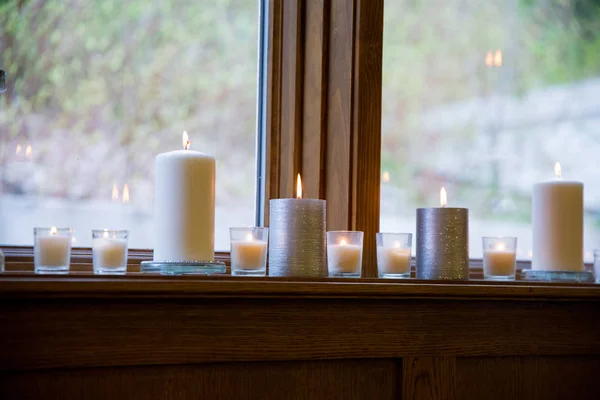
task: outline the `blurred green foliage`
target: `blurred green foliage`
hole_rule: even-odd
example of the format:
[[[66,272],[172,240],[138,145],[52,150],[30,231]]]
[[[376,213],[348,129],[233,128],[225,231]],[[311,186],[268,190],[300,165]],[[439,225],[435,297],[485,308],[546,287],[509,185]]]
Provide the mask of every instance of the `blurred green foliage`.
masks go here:
[[[390,185],[408,196],[410,206],[422,206],[438,192],[441,184],[454,185],[453,192],[466,198],[453,201],[474,204],[473,212],[490,215],[489,208],[499,187],[498,176],[491,156],[476,160],[465,155],[477,139],[497,128],[478,125],[477,115],[473,115],[473,122],[455,129],[423,123],[431,114],[459,103],[476,102],[491,98],[516,99],[531,91],[556,85],[573,83],[600,76],[600,0],[386,0],[384,12],[382,152],[382,171],[390,172]],[[518,209],[510,212],[508,217],[529,222],[529,198],[519,198],[519,193],[509,193]],[[502,68],[491,68],[485,64],[486,54],[502,51]],[[457,168],[446,171],[439,171],[440,158],[448,166],[450,158]],[[483,182],[481,176],[486,174],[490,178]]]
[[[0,136],[6,143],[33,142],[35,162],[44,165],[44,178],[37,188],[38,193],[85,198],[110,196],[110,187],[114,181],[152,181],[153,158],[157,153],[181,148],[181,131],[187,130],[192,140],[192,148],[215,155],[218,160],[219,191],[222,200],[240,193],[251,196],[254,190],[255,134],[258,21],[258,1],[253,0],[1,0],[0,5],[0,65],[8,72],[9,92],[0,98]]]

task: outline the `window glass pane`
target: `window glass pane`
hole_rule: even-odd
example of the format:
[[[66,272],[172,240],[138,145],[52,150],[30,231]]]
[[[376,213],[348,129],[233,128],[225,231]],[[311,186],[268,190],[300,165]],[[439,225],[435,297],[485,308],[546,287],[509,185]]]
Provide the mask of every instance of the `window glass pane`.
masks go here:
[[[564,178],[585,182],[585,236],[586,262],[592,259],[591,251],[600,241],[600,186],[597,182],[597,156],[600,152],[600,2],[593,0],[386,0],[385,5],[383,83],[381,231],[415,231],[415,207],[439,206],[439,189],[444,185],[448,191],[449,205],[470,208],[470,249],[472,257],[482,257],[481,236],[518,236],[520,259],[531,259],[531,199],[533,183],[553,177],[553,163],[561,161]]]
[[[228,228],[233,225],[253,226],[255,222],[257,55],[259,25],[257,0],[0,0],[0,67],[7,72],[8,91],[0,95],[0,244],[31,244],[33,226],[71,226],[79,246],[90,246],[92,228],[118,228],[130,230],[130,247],[152,248],[153,179],[155,154],[182,148],[182,130],[190,134],[191,148],[215,156],[217,163],[215,246],[217,250],[229,249]]]

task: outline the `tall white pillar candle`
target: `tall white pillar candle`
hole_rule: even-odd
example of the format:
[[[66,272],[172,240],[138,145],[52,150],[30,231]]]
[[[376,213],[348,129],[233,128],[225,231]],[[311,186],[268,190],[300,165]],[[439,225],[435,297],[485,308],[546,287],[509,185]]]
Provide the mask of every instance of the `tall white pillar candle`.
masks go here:
[[[215,204],[215,159],[208,155],[189,149],[189,141],[184,131],[184,150],[174,151],[157,155],[155,162],[155,201],[154,214],[155,228],[154,261],[209,261],[214,259],[214,226]]]
[[[546,271],[583,271],[584,266],[583,257],[583,182],[561,180],[560,164],[556,163],[555,168],[556,178],[550,181],[541,182],[534,185],[533,191],[532,214],[533,246],[532,269]]]

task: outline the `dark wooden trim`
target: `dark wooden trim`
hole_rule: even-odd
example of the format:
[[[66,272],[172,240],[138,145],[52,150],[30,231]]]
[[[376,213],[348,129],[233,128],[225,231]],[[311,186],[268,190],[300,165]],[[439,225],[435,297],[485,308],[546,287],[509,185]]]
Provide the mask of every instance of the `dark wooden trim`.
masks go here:
[[[249,298],[317,298],[340,299],[344,298],[365,299],[419,299],[504,301],[509,300],[596,301],[600,301],[600,285],[583,284],[536,283],[519,281],[502,284],[484,280],[462,282],[452,281],[392,280],[368,279],[336,279],[332,278],[314,279],[261,277],[201,276],[163,276],[156,274],[129,273],[122,276],[99,276],[86,273],[72,273],[68,275],[38,275],[22,272],[0,274],[0,298],[25,298],[51,297],[108,298],[112,297],[157,298],[167,297],[186,298],[211,298],[216,297]]]
[[[455,398],[456,376],[456,357],[407,357],[403,359],[402,399],[409,399],[453,400]]]

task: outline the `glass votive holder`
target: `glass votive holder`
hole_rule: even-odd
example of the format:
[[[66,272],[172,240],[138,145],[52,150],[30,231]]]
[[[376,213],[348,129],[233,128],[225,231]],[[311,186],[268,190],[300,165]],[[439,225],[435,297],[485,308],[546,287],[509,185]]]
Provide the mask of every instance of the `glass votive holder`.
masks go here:
[[[69,273],[72,235],[72,230],[69,228],[55,228],[57,227],[45,228],[37,227],[33,229],[34,235],[34,265],[35,273],[42,274],[65,274]]]
[[[231,274],[235,276],[264,276],[266,273],[266,268],[268,241],[268,228],[264,227],[232,227],[230,230],[230,245],[231,267]]]
[[[594,249],[594,256],[593,271],[595,279],[595,283],[596,283],[600,284],[600,249]]]
[[[93,266],[94,274],[125,274],[127,269],[128,247],[128,230],[99,229],[92,230],[92,244]]]
[[[410,278],[410,265],[411,257],[412,233],[376,233],[377,254],[378,276],[381,278]]]
[[[327,234],[327,249],[328,271],[330,277],[339,277],[354,278],[361,277],[363,242],[363,232],[359,231],[329,231]]]
[[[515,280],[516,272],[516,261],[517,241],[517,237],[483,237],[483,263],[484,279],[489,280],[499,280],[504,281],[511,280]]]

